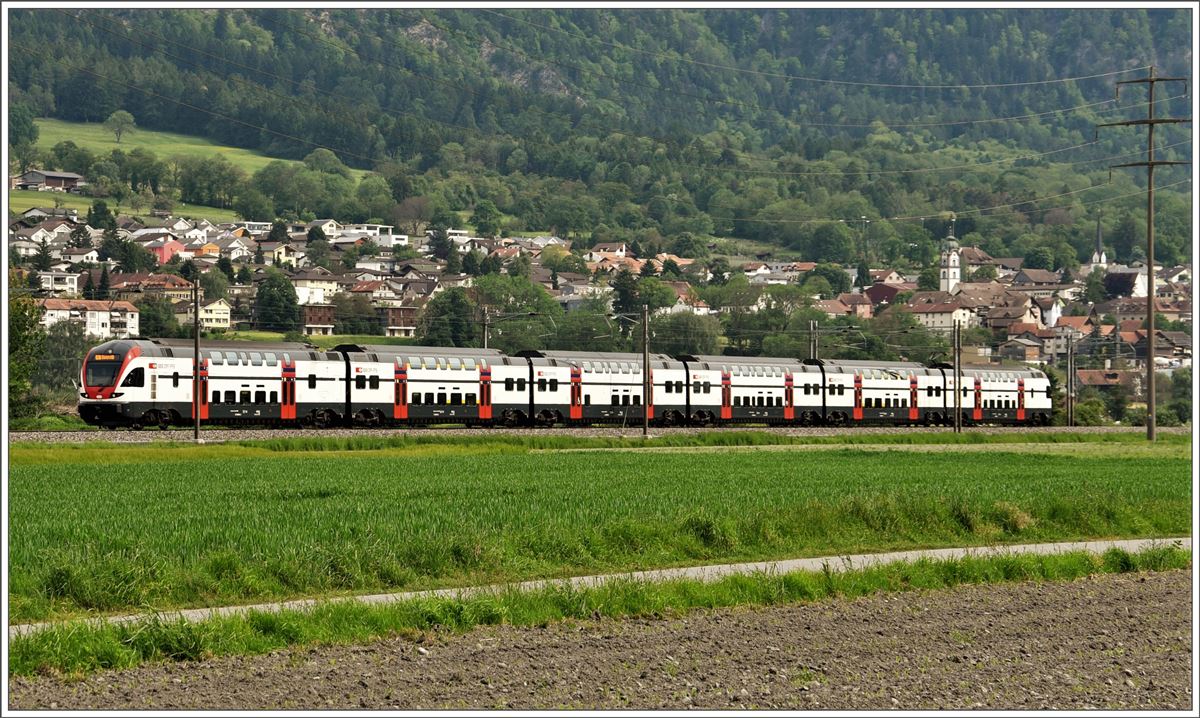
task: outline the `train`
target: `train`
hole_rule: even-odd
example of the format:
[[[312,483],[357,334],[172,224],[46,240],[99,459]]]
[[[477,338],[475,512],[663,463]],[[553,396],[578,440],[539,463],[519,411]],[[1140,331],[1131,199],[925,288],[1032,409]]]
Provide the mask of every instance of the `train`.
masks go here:
[[[409,427],[443,424],[520,427],[615,425],[710,426],[753,424],[776,426],[930,426],[954,424],[956,386],[953,368],[947,364],[701,355],[649,354],[649,383],[643,380],[643,354],[531,349],[510,354],[494,349],[344,344],[325,351],[305,343],[206,341],[201,348],[196,381],[193,342],[185,339],[120,339],[96,346],[87,353],[80,371],[79,414],[86,423],[105,428],[145,428],[195,424],[223,426],[328,427]],[[1051,385],[1044,372],[1031,368],[962,365],[960,414],[964,425],[1048,425],[1052,415]]]

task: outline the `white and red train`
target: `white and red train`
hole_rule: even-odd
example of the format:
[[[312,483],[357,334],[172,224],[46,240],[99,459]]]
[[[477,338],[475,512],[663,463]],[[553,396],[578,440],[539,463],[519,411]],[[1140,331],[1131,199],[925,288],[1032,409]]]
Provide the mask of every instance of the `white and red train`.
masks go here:
[[[215,425],[342,426],[405,426],[437,424],[524,426],[542,425],[641,424],[644,410],[655,425],[932,425],[954,423],[954,373],[949,366],[912,363],[718,356],[650,356],[651,392],[645,398],[641,354],[530,350],[509,356],[497,350],[411,346],[342,345],[325,352],[303,343],[204,342],[199,365],[199,402],[193,402],[193,350],[191,340],[112,340],[89,351],[81,369],[80,416],[91,425],[134,428],[192,424],[197,409],[202,423]],[[1045,373],[1027,368],[964,366],[960,409],[965,424],[1039,425],[1049,423],[1052,411],[1051,388]]]

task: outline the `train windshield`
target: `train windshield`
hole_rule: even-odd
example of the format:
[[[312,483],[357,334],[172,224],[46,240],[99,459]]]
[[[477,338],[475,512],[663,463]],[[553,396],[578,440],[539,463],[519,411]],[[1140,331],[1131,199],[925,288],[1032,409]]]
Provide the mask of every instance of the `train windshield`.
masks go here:
[[[86,368],[85,385],[93,387],[105,387],[114,385],[116,378],[121,366],[121,362],[111,361],[93,361],[87,363]]]

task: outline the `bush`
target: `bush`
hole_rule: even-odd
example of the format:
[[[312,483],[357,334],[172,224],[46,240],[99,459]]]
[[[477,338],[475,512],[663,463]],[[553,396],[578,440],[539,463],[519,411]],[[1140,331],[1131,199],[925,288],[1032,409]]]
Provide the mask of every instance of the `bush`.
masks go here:
[[[1110,421],[1105,409],[1104,401],[1097,399],[1092,399],[1075,404],[1074,411],[1075,424],[1079,426],[1099,426],[1108,425]],[[1135,410],[1130,408],[1125,415],[1128,420]],[[1143,424],[1144,422],[1144,410],[1143,412]]]

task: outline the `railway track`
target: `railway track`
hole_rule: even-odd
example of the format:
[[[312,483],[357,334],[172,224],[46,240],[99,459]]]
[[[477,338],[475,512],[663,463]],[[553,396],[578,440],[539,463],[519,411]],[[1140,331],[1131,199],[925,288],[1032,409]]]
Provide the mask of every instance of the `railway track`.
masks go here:
[[[459,428],[455,427],[378,429],[298,429],[242,428],[228,429],[204,428],[199,435],[206,444],[233,441],[322,436],[333,437],[370,436],[453,436],[458,435],[471,436],[533,433],[540,436],[608,437],[640,436],[640,426],[621,427],[521,428]],[[118,429],[103,431],[9,431],[9,441],[27,443],[83,443],[94,442],[127,443],[190,442],[193,436],[192,429],[146,430],[135,431]],[[715,431],[746,430],[764,431],[787,436],[829,436],[851,433],[856,435],[948,432],[948,427],[860,427],[851,429],[831,427],[772,427],[747,425],[736,427],[706,428],[693,427],[651,428],[650,436],[683,435]],[[984,427],[964,429],[965,433],[1002,434],[1009,433],[1140,433],[1146,430],[1142,427]],[[1190,427],[1160,428],[1160,433],[1190,433]]]

